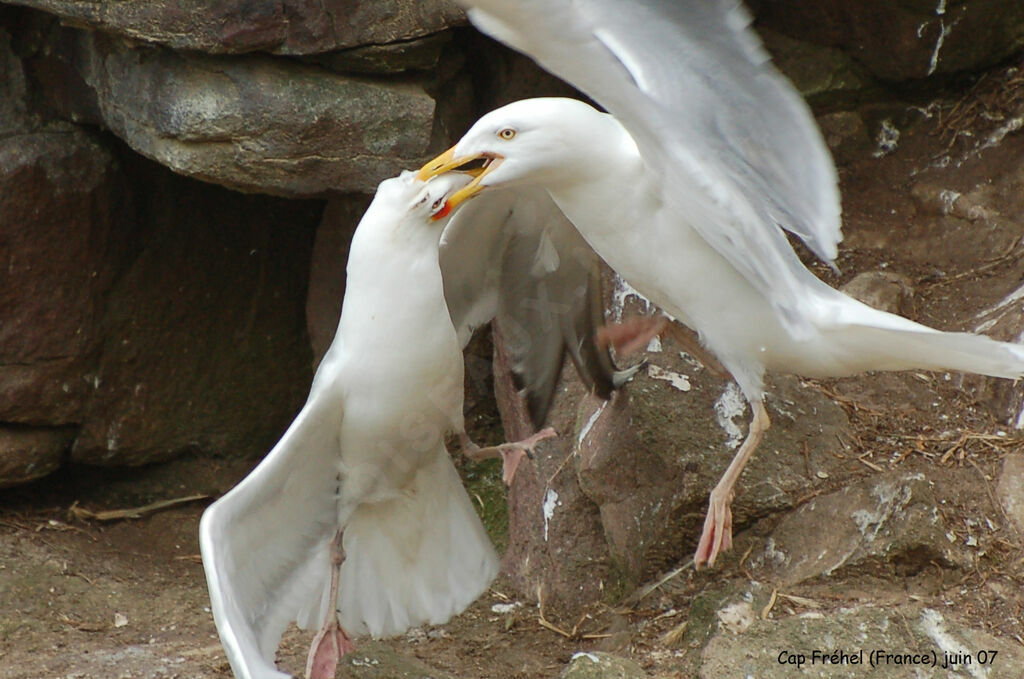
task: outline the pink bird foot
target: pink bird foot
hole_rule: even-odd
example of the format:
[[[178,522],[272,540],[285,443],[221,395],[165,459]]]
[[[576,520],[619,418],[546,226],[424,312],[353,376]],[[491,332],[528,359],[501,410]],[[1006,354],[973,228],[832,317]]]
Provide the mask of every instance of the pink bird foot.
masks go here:
[[[516,471],[524,456],[532,459],[537,445],[543,440],[557,436],[557,432],[552,428],[548,427],[521,441],[504,443],[497,446],[492,446],[481,448],[471,440],[465,432],[459,433],[459,441],[461,452],[472,460],[480,460],[498,457],[502,458],[503,480],[506,485],[510,486],[514,478]]]
[[[711,492],[708,511],[699,543],[694,558],[695,568],[699,570],[705,562],[709,567],[713,566],[719,553],[732,549],[732,530],[731,499],[718,494],[716,489]]]
[[[335,615],[318,633],[314,638],[309,655],[307,659],[306,674],[307,679],[332,679],[336,676],[337,666],[342,657],[355,649],[355,645],[340,626]]]
[[[345,654],[354,650],[355,645],[340,625],[337,613],[337,605],[340,576],[340,569],[346,558],[343,542],[343,531],[338,531],[330,543],[331,577],[329,600],[330,606],[326,619],[314,638],[307,658],[306,675],[307,679],[334,679],[339,661]]]
[[[511,486],[517,469],[524,456],[533,459],[536,445],[541,441],[558,436],[554,428],[548,427],[521,441],[505,443],[497,446],[503,465],[503,481],[506,486]]]

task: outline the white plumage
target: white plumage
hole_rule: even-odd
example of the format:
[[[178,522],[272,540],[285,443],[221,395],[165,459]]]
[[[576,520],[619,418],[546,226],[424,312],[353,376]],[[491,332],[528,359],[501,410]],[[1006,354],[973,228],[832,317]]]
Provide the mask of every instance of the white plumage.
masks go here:
[[[595,255],[543,190],[504,191],[484,209],[469,209],[444,222],[430,219],[469,178],[455,173],[424,185],[409,173],[383,182],[356,230],[349,251],[346,291],[337,332],[315,375],[308,400],[278,444],[251,474],[205,512],[200,525],[200,543],[216,624],[236,677],[259,679],[287,676],[274,668],[274,655],[283,631],[291,621],[312,629],[337,612],[341,630],[337,651],[348,650],[347,633],[383,637],[401,634],[415,625],[443,623],[474,601],[497,573],[496,556],[444,447],[445,433],[455,432],[470,457],[501,456],[510,475],[521,454],[554,433],[547,429],[523,441],[481,450],[464,435],[462,348],[475,328],[497,317],[505,330],[532,418],[539,427],[546,416],[566,352],[571,356],[585,382],[605,398],[633,372],[616,370],[607,351],[596,346],[593,335],[601,318]],[[335,602],[331,602],[333,539],[341,532],[343,555]],[[308,668],[333,641],[333,632],[315,639]],[[531,304],[549,286],[556,295],[547,309]],[[317,673],[333,677],[330,653]],[[477,220],[488,222],[490,229],[474,228]]]
[[[466,183],[459,175],[425,186],[407,175],[383,182],[352,240],[344,305],[335,339],[317,371],[305,406],[277,445],[250,475],[206,511],[200,525],[200,543],[217,627],[236,678],[261,679],[289,676],[275,669],[273,658],[283,630],[292,619],[304,627],[317,626],[335,604],[327,600],[330,586],[330,541],[343,528],[345,553],[337,605],[342,627],[352,633],[387,637],[424,623],[442,623],[471,603],[488,586],[497,571],[497,556],[443,445],[445,432],[462,430],[463,368],[461,345],[446,308],[437,253],[443,224],[427,220],[453,186]]]
[[[597,100],[610,114],[570,99],[538,99],[516,102],[483,116],[452,149],[423,167],[419,176],[427,179],[483,157],[484,171],[449,200],[450,208],[493,187],[542,186],[597,253],[635,289],[692,329],[738,382],[754,413],[748,437],[711,495],[708,515],[695,558],[698,567],[731,545],[731,502],[734,483],[770,424],[763,403],[765,370],[813,376],[843,376],[866,370],[936,369],[964,371],[1009,378],[1024,375],[1023,347],[965,333],[944,333],[866,306],[827,286],[804,267],[787,241],[784,230],[799,236],[818,256],[831,263],[841,238],[835,168],[805,103],[769,63],[741,4],[732,0],[588,0],[469,1],[471,20],[484,31],[523,51]]]

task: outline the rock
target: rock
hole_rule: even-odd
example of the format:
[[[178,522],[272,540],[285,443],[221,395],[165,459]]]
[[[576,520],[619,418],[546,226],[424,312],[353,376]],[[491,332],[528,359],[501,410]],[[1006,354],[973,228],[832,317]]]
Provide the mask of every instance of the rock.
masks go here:
[[[574,654],[569,664],[558,677],[562,679],[646,679],[648,676],[641,666],[633,660],[602,652],[579,652]]]
[[[374,74],[403,72],[413,70],[427,70],[437,67],[444,47],[451,41],[451,32],[444,32],[418,39],[387,44],[374,44],[308,57],[309,62],[318,64],[340,73],[361,73]]]
[[[852,111],[839,111],[819,116],[817,121],[827,144],[834,157],[836,163],[841,166],[853,158],[859,158],[864,156],[872,146],[864,120],[859,113]]]
[[[1020,667],[1024,666],[1024,652],[1021,647],[980,630],[966,627],[937,610],[916,605],[906,605],[898,608],[865,606],[843,608],[827,613],[812,611],[775,620],[757,620],[745,633],[735,634],[719,630],[701,651],[700,679],[746,679],[750,677],[773,679],[794,676],[819,676],[840,679],[859,679],[872,673],[895,679],[923,679],[956,676],[985,676],[991,679],[1008,679],[1018,676]],[[970,663],[953,664],[943,669],[943,663],[964,659],[964,653],[971,656]],[[871,656],[880,649],[883,655]]]
[[[0,426],[0,488],[16,485],[44,477],[59,468],[74,436],[72,429]]]
[[[866,0],[855,3],[838,0],[796,4],[783,0],[762,0],[759,4],[758,18],[761,24],[783,32],[794,38],[842,48],[877,77],[885,80],[900,81],[981,68],[994,64],[1018,50],[1024,43],[1024,6],[1016,0],[965,0],[949,4],[940,0]]]
[[[63,123],[43,129],[26,128],[19,133],[0,138],[0,300],[0,421],[45,425],[63,425],[79,421],[84,403],[91,393],[92,373],[99,344],[104,298],[121,259],[121,248],[114,235],[115,223],[122,218],[123,179],[110,153],[85,131]]]
[[[510,546],[504,564],[521,597],[534,597],[542,584],[545,596],[572,604],[616,597],[650,577],[690,557],[701,531],[710,489],[717,483],[745,434],[750,414],[735,385],[709,374],[668,340],[644,356],[651,363],[607,404],[586,396],[571,369],[566,369],[550,420],[560,437],[541,446],[532,465],[522,465],[510,493]],[[842,481],[854,471],[854,462],[836,456],[848,424],[844,412],[824,395],[789,376],[773,380],[767,402],[773,426],[739,482],[733,510],[737,528],[793,506],[817,487]],[[496,390],[507,434],[513,438],[528,430],[511,382],[503,378],[500,362],[496,364]],[[634,314],[640,312],[635,302],[628,303]]]
[[[213,57],[154,48],[129,48],[124,42],[79,34],[80,48],[87,55],[82,61],[85,82],[94,90],[103,123],[140,153],[180,173],[236,189],[290,196],[314,196],[330,191],[374,191],[379,180],[424,162],[430,155],[434,113],[434,100],[415,84],[375,81],[338,75],[318,67],[257,56],[242,58]]]
[[[11,48],[11,35],[0,27],[0,138],[23,128],[28,119],[26,79],[21,60],[16,57]]]
[[[841,50],[791,38],[772,30],[760,30],[759,33],[776,66],[792,83],[804,98],[817,102],[836,102],[846,98],[870,84],[870,78],[859,65]]]
[[[322,204],[243,195],[181,177],[136,156],[130,171],[136,190],[138,217],[135,231],[121,236],[133,243],[133,259],[107,296],[103,345],[94,384],[72,452],[72,461],[99,465],[135,465],[166,459],[189,449],[215,456],[253,455],[270,449],[305,399],[311,379],[310,356],[303,312],[308,261]]]
[[[66,23],[84,25],[145,42],[161,43],[182,50],[216,53],[238,53],[256,50],[288,54],[311,54],[370,44],[384,44],[424,36],[465,22],[464,15],[455,3],[448,0],[331,0],[315,3],[292,0],[230,0],[212,5],[201,0],[141,0],[130,2],[94,2],[86,0],[18,0],[20,4],[57,14]]]
[[[861,272],[840,288],[844,293],[872,307],[891,313],[907,316],[912,315],[913,286],[912,281],[908,276],[892,272],[882,271]]]
[[[502,561],[502,571],[508,574],[513,587],[522,599],[529,601],[557,601],[580,607],[610,594],[614,597],[624,589],[621,578],[611,562],[598,508],[583,492],[575,476],[575,438],[573,428],[577,403],[582,407],[595,407],[595,399],[589,396],[572,371],[566,369],[548,421],[561,435],[556,439],[542,442],[536,449],[534,460],[521,463],[508,494],[509,544]],[[499,328],[494,333],[494,388],[505,435],[508,440],[518,440],[530,434],[531,428],[524,404],[517,394],[504,351],[504,338]]]
[[[854,570],[879,570],[883,561],[893,565],[901,575],[914,574],[933,561],[948,567],[969,567],[969,559],[949,542],[930,483],[924,475],[892,472],[857,481],[834,493],[817,497],[784,517],[768,538],[761,552],[751,556],[750,564],[781,585],[790,585],[816,577]]]
[[[1002,472],[999,478],[996,493],[1002,507],[1018,533],[1024,534],[1024,453],[1010,453],[1004,459]]]
[[[344,656],[340,663],[339,675],[351,677],[355,679],[418,679],[422,678],[441,679],[455,679],[450,674],[430,666],[418,659],[414,655],[396,652],[385,643],[368,640],[360,640],[359,645],[355,651]]]
[[[474,34],[470,54],[486,54],[486,59],[477,59],[472,66],[479,71],[479,77],[474,80],[477,101],[483,103],[476,106],[483,112],[490,111],[520,99],[543,96],[580,97],[579,93],[571,86],[543,69],[531,59],[486,36]],[[465,131],[459,130],[457,137]]]

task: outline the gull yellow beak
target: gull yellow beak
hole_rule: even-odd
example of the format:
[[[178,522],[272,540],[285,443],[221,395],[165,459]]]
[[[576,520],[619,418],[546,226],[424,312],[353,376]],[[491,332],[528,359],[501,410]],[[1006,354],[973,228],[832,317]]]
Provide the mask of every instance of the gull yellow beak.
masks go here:
[[[475,178],[461,189],[450,196],[446,202],[444,207],[433,216],[433,220],[441,219],[449,214],[460,204],[487,188],[480,185],[481,179],[502,163],[502,158],[479,154],[455,158],[454,153],[455,146],[424,165],[415,177],[422,182],[450,171],[460,171],[471,175]],[[486,159],[484,167],[465,170],[459,170],[460,167],[480,158]]]

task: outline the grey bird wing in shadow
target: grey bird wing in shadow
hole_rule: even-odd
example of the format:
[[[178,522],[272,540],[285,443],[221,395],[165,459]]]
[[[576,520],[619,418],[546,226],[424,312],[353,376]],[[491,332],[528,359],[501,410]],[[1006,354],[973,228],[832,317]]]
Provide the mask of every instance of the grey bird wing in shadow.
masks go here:
[[[451,220],[443,236],[440,258],[446,299],[455,326],[464,346],[476,328],[494,319],[506,340],[517,386],[524,395],[532,424],[539,429],[546,419],[567,353],[586,387],[605,400],[635,373],[639,365],[619,371],[606,347],[597,345],[596,332],[605,323],[598,257],[544,190],[531,188],[494,190],[463,205]]]

